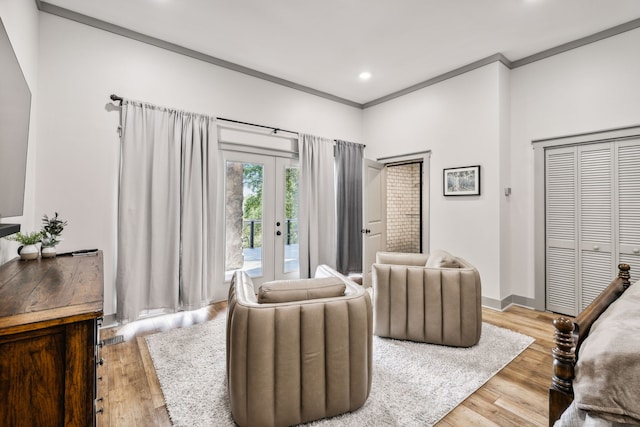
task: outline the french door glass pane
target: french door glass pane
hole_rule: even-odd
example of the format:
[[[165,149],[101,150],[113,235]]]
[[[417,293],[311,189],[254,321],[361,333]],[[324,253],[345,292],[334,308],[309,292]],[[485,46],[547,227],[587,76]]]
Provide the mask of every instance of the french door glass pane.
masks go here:
[[[299,257],[298,234],[298,199],[299,177],[299,167],[286,166],[284,170],[285,172],[285,177],[284,181],[285,185],[284,191],[285,195],[285,225],[284,236],[285,234],[284,249],[285,253],[283,269],[285,273],[289,273],[299,271]]]
[[[264,173],[264,165],[256,163],[226,161],[225,221],[226,233],[225,270],[229,272],[238,269],[245,270],[252,277],[261,277],[263,272],[263,256],[262,233]]]

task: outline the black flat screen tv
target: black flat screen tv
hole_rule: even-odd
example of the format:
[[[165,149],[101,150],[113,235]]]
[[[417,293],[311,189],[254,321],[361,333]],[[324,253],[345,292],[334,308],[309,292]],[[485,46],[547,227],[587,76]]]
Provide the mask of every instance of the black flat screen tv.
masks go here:
[[[3,23],[0,18],[0,218],[23,216],[30,115],[31,103],[31,93]],[[19,231],[19,224],[0,224],[0,237]]]

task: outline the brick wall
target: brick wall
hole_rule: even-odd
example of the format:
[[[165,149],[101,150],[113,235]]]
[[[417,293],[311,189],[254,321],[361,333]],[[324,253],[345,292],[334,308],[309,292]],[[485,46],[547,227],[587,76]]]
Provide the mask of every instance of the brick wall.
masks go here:
[[[387,167],[387,241],[386,250],[394,252],[408,252],[417,253],[421,251],[420,243],[421,227],[421,206],[420,199],[421,187],[420,183],[421,163],[407,164]]]

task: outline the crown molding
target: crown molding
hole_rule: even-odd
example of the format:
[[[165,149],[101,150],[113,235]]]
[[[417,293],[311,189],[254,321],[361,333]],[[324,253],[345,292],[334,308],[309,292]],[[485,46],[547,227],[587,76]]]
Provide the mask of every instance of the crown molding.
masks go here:
[[[640,18],[613,27],[567,43],[545,50],[515,61],[511,61],[502,54],[497,53],[453,70],[389,94],[364,103],[360,103],[268,74],[163,40],[153,37],[51,4],[41,0],[35,0],[38,10],[47,13],[64,18],[125,37],[234,71],[317,96],[355,108],[364,109],[378,105],[460,75],[495,62],[500,62],[508,68],[513,69],[569,51],[640,27]]]
[[[64,18],[99,29],[157,47],[179,54],[199,60],[224,68],[307,93],[356,108],[362,108],[362,104],[325,92],[265,73],[234,63],[154,37],[150,36],[104,21],[85,15],[39,0],[35,0],[37,6],[40,11]]]
[[[456,69],[427,80],[416,84],[363,104],[362,108],[365,109],[391,100],[441,82],[495,62],[500,62],[509,68],[512,68],[511,63],[505,56],[500,53],[498,53],[479,60]]]
[[[640,18],[633,20],[590,35],[546,50],[537,53],[512,62],[512,68],[516,68],[544,59],[554,56],[558,54],[596,42],[640,27]]]

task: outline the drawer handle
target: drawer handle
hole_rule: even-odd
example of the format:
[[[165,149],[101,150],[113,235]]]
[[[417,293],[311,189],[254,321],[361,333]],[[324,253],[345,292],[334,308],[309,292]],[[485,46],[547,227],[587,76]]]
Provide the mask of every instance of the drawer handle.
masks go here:
[[[640,253],[640,249],[638,248],[634,248],[633,251],[634,254],[638,254]]]
[[[96,414],[103,414],[104,412],[104,407],[100,407],[100,408],[96,410]]]
[[[594,245],[593,248],[593,250],[597,251],[601,248],[597,245]]]
[[[100,358],[96,364],[102,366],[104,363],[104,359],[102,358]]]

